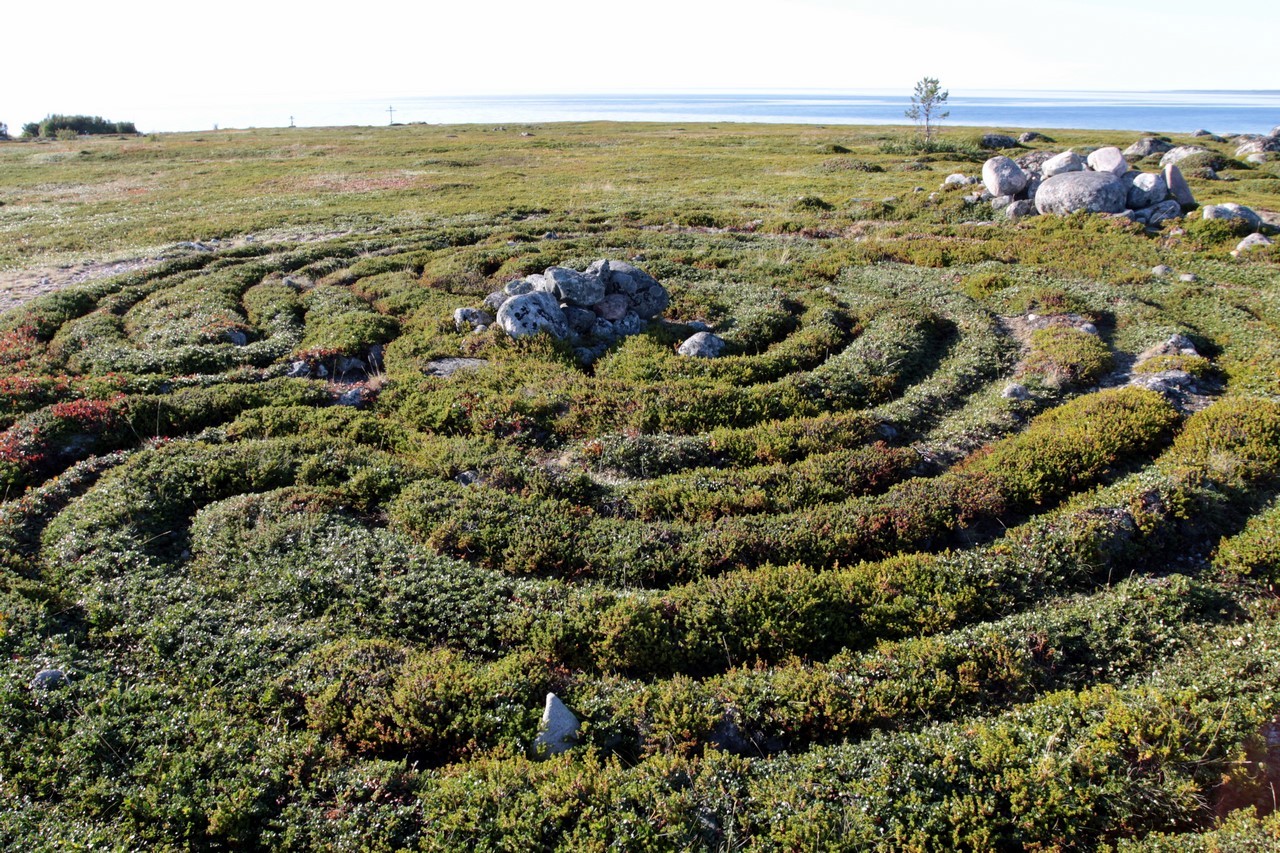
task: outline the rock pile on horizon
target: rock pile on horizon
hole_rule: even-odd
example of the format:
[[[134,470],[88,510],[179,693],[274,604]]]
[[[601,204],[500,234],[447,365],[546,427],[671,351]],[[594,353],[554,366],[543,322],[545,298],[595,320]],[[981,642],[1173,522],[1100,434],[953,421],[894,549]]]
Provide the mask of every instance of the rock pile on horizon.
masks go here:
[[[1148,156],[1162,152],[1166,157],[1176,149],[1161,140],[1147,136],[1123,152],[1117,147],[1098,148],[1084,157],[1071,150],[1055,154],[1034,152],[1016,161],[1004,155],[993,156],[983,165],[983,184],[992,197],[993,208],[1006,210],[1006,217],[1014,219],[1037,214],[1067,214],[1079,211],[1123,215],[1140,223],[1156,226],[1198,206],[1175,161],[1165,165],[1161,173],[1145,173],[1131,169],[1125,156]]]
[[[968,202],[990,201],[994,209],[1004,211],[1007,218],[1014,220],[1039,214],[1066,214],[1082,211],[1121,216],[1146,225],[1159,227],[1166,220],[1178,218],[1199,206],[1178,164],[1191,156],[1214,153],[1198,145],[1176,146],[1160,137],[1142,137],[1123,151],[1113,146],[1098,148],[1083,156],[1070,149],[1062,152],[1032,151],[1016,160],[1000,154],[984,162],[981,181],[986,191],[965,196]],[[1269,154],[1280,151],[1280,126],[1267,136],[1239,136],[1238,157],[1247,156],[1251,162],[1264,162]],[[1242,219],[1258,228],[1254,212],[1236,205],[1228,204],[1204,208],[1204,218]],[[1160,171],[1148,173],[1132,169],[1127,158],[1143,158],[1160,155]],[[979,182],[957,173],[948,177],[942,188]],[[1221,140],[1206,131],[1197,131],[1196,137]]]

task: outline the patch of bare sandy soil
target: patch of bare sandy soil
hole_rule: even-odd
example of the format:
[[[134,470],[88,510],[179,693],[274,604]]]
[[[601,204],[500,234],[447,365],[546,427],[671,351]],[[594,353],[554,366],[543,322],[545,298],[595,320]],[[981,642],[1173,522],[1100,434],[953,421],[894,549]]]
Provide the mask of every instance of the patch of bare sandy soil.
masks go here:
[[[143,269],[159,262],[160,257],[145,257],[100,263],[95,260],[49,268],[41,268],[11,271],[0,271],[0,311],[11,309],[42,295],[56,291],[66,286]]]
[[[16,270],[0,270],[0,312],[19,306],[39,296],[56,291],[67,286],[142,270],[166,260],[188,254],[211,252],[233,248],[254,242],[281,243],[308,243],[348,236],[355,232],[348,231],[275,231],[258,235],[251,234],[222,240],[190,241],[152,250],[145,255],[108,261],[87,260],[55,266],[39,267]]]

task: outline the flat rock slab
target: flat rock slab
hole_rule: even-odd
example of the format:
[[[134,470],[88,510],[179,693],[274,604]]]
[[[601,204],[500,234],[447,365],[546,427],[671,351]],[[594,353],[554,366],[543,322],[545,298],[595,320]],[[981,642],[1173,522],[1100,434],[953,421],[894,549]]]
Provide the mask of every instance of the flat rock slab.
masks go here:
[[[476,370],[488,364],[488,360],[473,358],[445,358],[428,362],[424,369],[424,373],[429,376],[448,377],[460,371],[469,371]]]

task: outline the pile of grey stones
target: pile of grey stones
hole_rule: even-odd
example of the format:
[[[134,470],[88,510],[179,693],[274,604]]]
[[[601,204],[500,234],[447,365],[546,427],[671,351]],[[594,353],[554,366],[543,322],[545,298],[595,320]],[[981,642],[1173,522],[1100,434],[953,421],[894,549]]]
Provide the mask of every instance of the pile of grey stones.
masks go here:
[[[481,308],[465,307],[454,311],[454,322],[458,329],[482,332],[495,324],[511,337],[519,338],[546,332],[555,338],[574,342],[576,355],[587,364],[597,359],[612,345],[622,338],[642,332],[648,322],[662,314],[671,302],[668,291],[648,273],[624,261],[599,259],[582,271],[555,265],[540,273],[513,280],[486,297]]]
[[[1041,214],[1066,214],[1082,211],[1120,216],[1151,227],[1159,227],[1167,220],[1179,218],[1198,205],[1177,163],[1195,154],[1210,151],[1200,146],[1177,146],[1156,137],[1143,137],[1123,151],[1116,147],[1098,148],[1083,156],[1070,149],[1062,152],[1034,151],[1016,160],[1004,155],[993,156],[984,163],[980,180],[984,190],[965,197],[972,203],[988,201],[1011,221]],[[1280,151],[1280,126],[1268,136],[1245,136],[1236,154],[1253,162],[1264,162],[1269,153]],[[1262,225],[1261,217],[1245,206],[1230,203],[1206,206],[1200,214],[1206,219],[1242,220],[1256,229]],[[1132,169],[1128,158],[1138,159],[1160,154],[1160,172],[1149,173]],[[979,183],[979,179],[959,174],[948,176],[942,187]],[[1015,141],[1008,137],[991,138],[990,144]],[[1195,135],[1222,139],[1202,130]]]

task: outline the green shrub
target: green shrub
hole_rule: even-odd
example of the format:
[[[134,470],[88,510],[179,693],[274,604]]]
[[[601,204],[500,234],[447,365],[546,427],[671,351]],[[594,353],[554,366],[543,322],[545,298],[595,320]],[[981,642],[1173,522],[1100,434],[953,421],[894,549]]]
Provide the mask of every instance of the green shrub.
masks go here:
[[[1042,374],[1051,385],[1086,386],[1096,383],[1113,365],[1112,352],[1099,337],[1068,326],[1050,326],[1032,333],[1030,339],[1031,351],[1024,361],[1023,372]]]
[[[1280,503],[1273,503],[1269,508],[1250,518],[1243,531],[1221,542],[1214,557],[1214,565],[1218,569],[1246,576],[1256,577],[1273,586],[1280,581]]]

